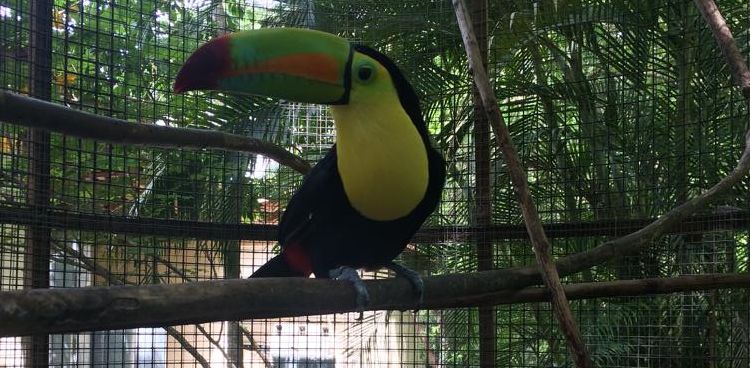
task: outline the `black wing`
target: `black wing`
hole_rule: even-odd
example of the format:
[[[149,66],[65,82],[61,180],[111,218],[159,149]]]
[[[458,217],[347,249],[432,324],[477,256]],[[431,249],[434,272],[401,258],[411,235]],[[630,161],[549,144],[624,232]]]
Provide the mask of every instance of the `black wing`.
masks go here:
[[[310,224],[311,220],[319,206],[330,200],[328,193],[336,188],[341,186],[338,173],[335,144],[325,156],[313,168],[303,181],[302,185],[292,197],[280,221],[278,239],[282,247],[291,240],[296,238],[306,230]]]

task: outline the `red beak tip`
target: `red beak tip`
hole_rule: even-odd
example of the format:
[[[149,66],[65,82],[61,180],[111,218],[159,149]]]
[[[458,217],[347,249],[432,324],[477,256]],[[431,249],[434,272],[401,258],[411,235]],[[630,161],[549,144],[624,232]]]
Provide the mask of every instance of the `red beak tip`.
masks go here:
[[[174,93],[183,93],[192,90],[213,89],[217,87],[217,80],[231,64],[229,49],[229,39],[226,35],[208,42],[199,48],[187,59],[177,75],[173,88]]]

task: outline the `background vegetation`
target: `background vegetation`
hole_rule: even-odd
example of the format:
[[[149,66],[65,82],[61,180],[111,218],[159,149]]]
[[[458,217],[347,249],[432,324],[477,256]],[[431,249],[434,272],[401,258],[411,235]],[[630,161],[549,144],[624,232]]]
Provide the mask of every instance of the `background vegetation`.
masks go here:
[[[489,2],[489,69],[498,99],[528,171],[533,193],[544,221],[576,224],[601,220],[607,229],[617,228],[618,220],[654,218],[710,186],[730,171],[738,157],[741,139],[750,122],[750,108],[733,86],[725,62],[691,0],[514,1]],[[324,108],[255,98],[204,94],[175,95],[170,91],[173,78],[186,56],[203,42],[224,32],[263,27],[292,26],[316,28],[366,43],[391,55],[414,85],[434,139],[449,159],[449,177],[443,203],[427,225],[452,228],[445,242],[415,245],[403,258],[426,273],[469,272],[477,268],[475,249],[464,228],[474,224],[474,169],[472,88],[452,7],[448,1],[396,1],[292,0],[288,1],[192,0],[55,1],[53,17],[53,101],[72,107],[141,123],[206,128],[264,138],[278,143],[314,162],[333,141],[332,121]],[[52,205],[55,209],[106,215],[229,223],[273,222],[302,177],[261,157],[227,152],[197,152],[126,147],[52,135]],[[598,366],[746,367],[750,362],[750,300],[746,291],[712,291],[659,297],[598,299],[574,303],[575,312]],[[748,233],[747,229],[675,234],[663,238],[645,254],[616,261],[572,277],[567,281],[596,281],[720,272],[748,272]],[[567,365],[567,352],[546,304],[531,304],[497,308],[497,359],[501,366],[551,367]],[[421,311],[438,364],[468,366],[479,362],[477,310]],[[9,0],[0,3],[0,88],[25,93],[29,91],[29,0]],[[24,206],[28,164],[24,129],[0,123],[0,206]],[[147,262],[181,243],[172,239],[55,230],[54,241],[63,244],[88,244],[121,256],[136,263]],[[520,225],[520,215],[496,144],[492,142],[492,223]],[[750,5],[744,0],[725,0],[719,4],[745,56],[750,54]],[[531,264],[534,258],[527,241],[495,238],[496,267]],[[198,246],[224,264],[218,277],[239,277],[238,242],[199,242]],[[706,214],[744,213],[750,206],[747,180]],[[2,225],[3,275],[20,267],[5,261],[22,246],[19,226]],[[553,238],[557,256],[585,250],[608,238],[604,236]],[[138,268],[138,282],[160,282],[157,274],[142,274]]]

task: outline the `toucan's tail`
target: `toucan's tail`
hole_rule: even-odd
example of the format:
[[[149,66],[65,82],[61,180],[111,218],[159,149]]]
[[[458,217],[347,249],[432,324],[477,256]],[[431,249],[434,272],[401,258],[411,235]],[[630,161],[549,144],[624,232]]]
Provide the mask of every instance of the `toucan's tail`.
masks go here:
[[[283,277],[307,277],[307,275],[301,275],[293,270],[282,253],[282,254],[277,255],[271,259],[254,272],[250,277],[251,278]]]

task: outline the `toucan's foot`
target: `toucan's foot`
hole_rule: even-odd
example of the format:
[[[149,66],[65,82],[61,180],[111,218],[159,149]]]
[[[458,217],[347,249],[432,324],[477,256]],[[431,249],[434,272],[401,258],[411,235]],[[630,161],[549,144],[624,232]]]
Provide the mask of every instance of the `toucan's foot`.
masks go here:
[[[423,302],[424,296],[424,284],[422,279],[420,275],[415,271],[394,262],[390,262],[386,264],[385,263],[384,267],[393,271],[399,276],[407,279],[412,286],[414,293],[417,298],[417,306],[421,306]]]
[[[357,320],[362,320],[364,308],[370,303],[370,298],[367,290],[356,269],[346,266],[342,266],[337,268],[336,268],[329,271],[329,277],[333,279],[350,281],[354,286],[357,296],[356,298],[357,306],[360,316]]]

